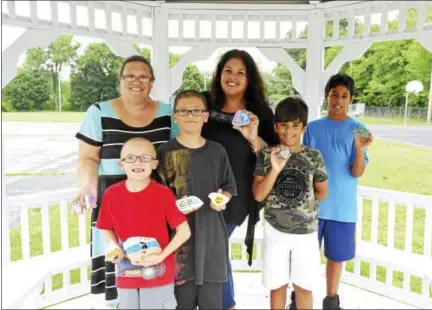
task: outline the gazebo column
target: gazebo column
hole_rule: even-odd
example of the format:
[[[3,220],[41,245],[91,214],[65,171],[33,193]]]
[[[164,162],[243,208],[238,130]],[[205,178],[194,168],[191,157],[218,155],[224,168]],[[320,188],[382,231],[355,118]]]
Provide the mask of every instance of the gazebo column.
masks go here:
[[[152,26],[153,37],[152,63],[156,80],[152,92],[152,98],[168,103],[170,95],[170,85],[169,62],[169,53],[168,30],[168,15],[167,11],[160,7],[154,7],[153,10],[153,28]]]
[[[325,50],[324,43],[324,13],[320,10],[314,10],[309,13],[308,20],[308,43],[307,47],[306,70],[304,78],[303,89],[301,93],[309,107],[309,120],[313,120],[319,118],[320,114],[320,108],[323,94],[322,93],[321,75],[324,69],[324,54]]]
[[[16,75],[18,64],[18,60],[21,55],[26,51],[31,48],[39,47],[43,48],[46,47],[53,41],[61,34],[55,31],[49,31],[38,29],[28,29],[2,52],[2,90]]]
[[[170,83],[169,96],[174,92],[181,86],[183,73],[186,67],[190,64],[196,61],[204,60],[208,59],[217,47],[211,44],[206,45],[202,45],[191,49],[185,54],[183,56],[174,66],[174,67],[170,69]]]

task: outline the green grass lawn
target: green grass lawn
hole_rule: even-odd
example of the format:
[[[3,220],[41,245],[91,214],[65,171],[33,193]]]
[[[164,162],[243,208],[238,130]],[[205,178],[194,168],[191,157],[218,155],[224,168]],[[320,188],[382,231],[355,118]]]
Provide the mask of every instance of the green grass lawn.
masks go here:
[[[432,150],[376,138],[369,151],[370,163],[365,174],[360,181],[361,185],[428,195],[432,195],[432,166],[427,163],[432,163]],[[40,209],[29,210],[30,232],[30,249],[31,256],[42,254],[42,233]],[[425,222],[425,216],[424,211],[416,209],[414,215],[414,228],[412,250],[416,253],[423,253],[423,234]],[[51,244],[51,251],[61,250],[60,214],[58,205],[50,206]],[[397,205],[396,210],[395,239],[395,247],[403,250],[405,239],[405,208]],[[378,239],[380,244],[386,245],[387,231],[387,203],[381,203],[379,213],[379,226]],[[21,231],[19,226],[11,230],[11,253],[12,259],[16,260],[22,258],[21,247]],[[364,205],[362,229],[363,233],[363,240],[371,240],[371,201],[364,200]],[[69,246],[78,246],[78,218],[69,211]],[[412,276],[411,290],[421,294],[422,286],[421,279]],[[395,270],[393,284],[402,288],[403,274]],[[53,289],[58,289],[62,287],[62,275],[55,275],[53,279]],[[378,266],[377,275],[377,281],[385,281],[386,275],[384,268]],[[80,278],[79,270],[75,270],[71,272],[71,283],[80,283]],[[240,245],[234,244],[233,249],[233,259],[241,259]],[[361,263],[361,275],[369,276],[369,263]],[[346,269],[353,272],[353,262],[347,262]],[[90,218],[87,214],[88,228],[90,225]],[[90,234],[88,229],[87,238],[89,243]]]
[[[368,117],[359,117],[358,120],[366,125],[403,125],[404,123],[404,119],[399,117],[389,117],[385,118],[381,117],[372,117],[366,116]],[[413,119],[408,119],[407,121],[407,125],[418,125],[416,126],[423,125],[432,126],[432,124],[427,124],[425,120]]]
[[[81,123],[84,119],[85,115],[85,112],[63,112],[46,111],[42,112],[2,112],[2,121],[16,121],[37,122],[77,122]]]

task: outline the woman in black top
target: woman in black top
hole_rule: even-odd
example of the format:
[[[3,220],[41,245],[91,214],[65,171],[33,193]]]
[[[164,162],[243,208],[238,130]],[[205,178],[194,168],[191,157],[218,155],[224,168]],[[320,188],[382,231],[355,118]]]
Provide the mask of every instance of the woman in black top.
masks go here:
[[[264,85],[257,67],[253,59],[246,51],[234,49],[225,53],[221,58],[216,69],[209,92],[204,92],[210,107],[210,116],[208,122],[204,125],[202,133],[204,137],[222,144],[226,149],[234,174],[237,185],[238,195],[233,197],[223,214],[227,225],[228,237],[232,234],[236,226],[240,226],[248,215],[248,227],[245,242],[249,256],[249,265],[251,265],[255,225],[259,219],[259,207],[252,194],[253,175],[256,162],[256,154],[263,146],[277,144],[278,140],[274,130],[274,114],[265,100]],[[223,293],[223,309],[231,309],[235,306],[231,267],[229,262],[228,270],[229,280],[224,286]],[[241,127],[232,126],[232,122],[235,112],[240,110],[246,110],[250,112],[251,124]]]

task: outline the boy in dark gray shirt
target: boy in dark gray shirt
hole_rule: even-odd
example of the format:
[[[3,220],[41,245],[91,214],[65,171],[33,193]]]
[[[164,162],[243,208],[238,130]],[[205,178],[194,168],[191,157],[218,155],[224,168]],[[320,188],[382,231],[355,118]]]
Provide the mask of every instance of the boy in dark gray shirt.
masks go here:
[[[208,119],[208,114],[206,100],[200,93],[193,91],[186,91],[181,93],[176,97],[174,105],[174,121],[179,125],[180,133],[178,137],[162,145],[158,150],[159,165],[158,170],[159,177],[164,184],[172,189],[178,199],[188,196],[195,196],[204,202],[203,206],[197,210],[187,215],[192,234],[191,238],[176,252],[176,268],[175,291],[177,302],[177,309],[195,309],[198,305],[199,309],[222,309],[222,284],[227,281],[228,244],[224,219],[221,211],[226,207],[212,204],[208,196],[213,192],[219,192],[229,198],[237,194],[234,176],[225,149],[218,143],[204,139],[201,135],[202,126]]]

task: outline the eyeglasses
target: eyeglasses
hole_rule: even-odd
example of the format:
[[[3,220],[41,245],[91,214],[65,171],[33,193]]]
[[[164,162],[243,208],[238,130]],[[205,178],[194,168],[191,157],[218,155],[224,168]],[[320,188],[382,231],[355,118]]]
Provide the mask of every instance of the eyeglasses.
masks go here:
[[[202,114],[208,111],[206,110],[195,109],[191,110],[183,109],[179,109],[174,112],[176,113],[180,116],[188,116],[190,113],[193,116],[199,116],[204,115]]]
[[[139,158],[141,162],[150,162],[154,160],[156,160],[157,159],[153,157],[148,155],[137,156],[131,155],[129,155],[124,158],[120,160],[123,161],[127,163],[135,163],[137,160]]]
[[[143,83],[148,83],[152,81],[153,79],[151,77],[145,76],[139,76],[137,77],[133,75],[121,75],[122,79],[127,82],[136,82],[134,81],[138,80]]]

